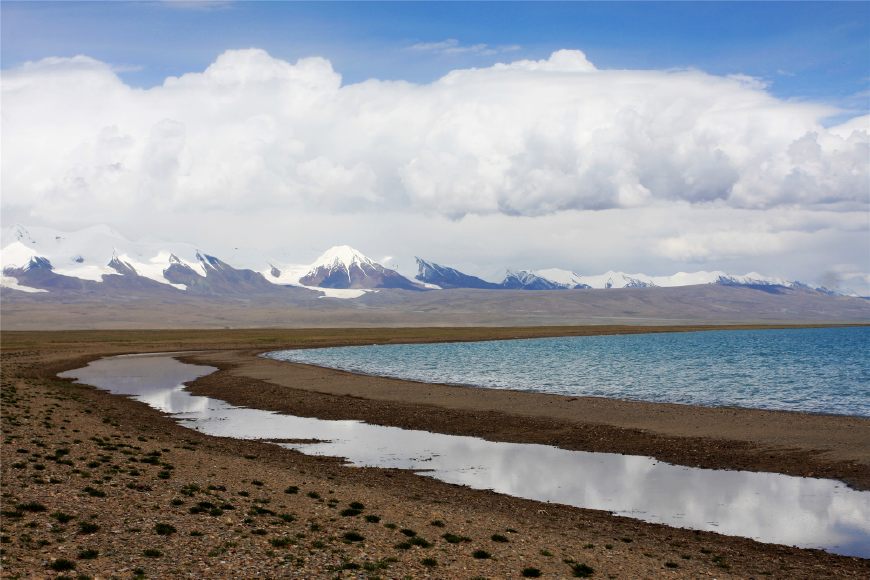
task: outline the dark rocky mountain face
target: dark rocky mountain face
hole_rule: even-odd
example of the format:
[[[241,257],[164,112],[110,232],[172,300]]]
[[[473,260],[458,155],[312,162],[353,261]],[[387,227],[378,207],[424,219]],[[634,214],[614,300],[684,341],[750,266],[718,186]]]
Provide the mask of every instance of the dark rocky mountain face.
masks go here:
[[[467,288],[478,289],[498,289],[502,287],[498,284],[489,282],[477,277],[463,273],[455,269],[426,261],[418,257],[416,259],[418,267],[418,274],[414,277],[422,282],[433,284],[445,289]]]
[[[500,286],[505,289],[536,290],[562,290],[567,288],[555,282],[546,279],[527,271],[521,271],[519,272],[508,272],[504,280]]]
[[[204,267],[205,273],[204,278],[191,267],[177,259],[170,259],[171,264],[164,272],[164,277],[172,283],[184,284],[189,292],[201,294],[217,295],[236,294],[271,294],[288,290],[270,283],[258,272],[248,269],[237,269],[213,256],[197,253],[197,257]]]

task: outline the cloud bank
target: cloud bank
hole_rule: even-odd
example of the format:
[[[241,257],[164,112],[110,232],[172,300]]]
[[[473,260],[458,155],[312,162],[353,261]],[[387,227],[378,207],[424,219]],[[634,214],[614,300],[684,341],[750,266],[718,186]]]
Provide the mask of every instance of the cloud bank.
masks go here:
[[[142,91],[125,85],[109,65],[84,57],[44,59],[3,74],[4,138],[3,174],[4,203],[38,205],[46,212],[65,212],[89,199],[130,206],[156,204],[167,207],[201,204],[240,209],[253,204],[323,208],[340,212],[382,206],[459,217],[469,214],[541,215],[570,209],[589,210],[646,206],[664,200],[752,209],[788,205],[851,209],[868,206],[868,118],[826,129],[821,122],[834,111],[819,104],[777,101],[758,81],[744,77],[720,77],[693,70],[657,71],[599,70],[579,51],[562,50],[541,61],[522,60],[482,69],[457,70],[428,85],[372,80],[343,87],[340,76],[323,58],[306,58],[290,64],[257,49],[227,51],[203,72],[168,79],[160,86]]]
[[[2,71],[2,204],[5,215],[31,223],[122,224],[150,220],[153,230],[165,222],[178,227],[198,221],[224,224],[269,218],[297,225],[296,240],[315,216],[346,224],[359,215],[370,221],[325,242],[357,243],[353,236],[372,242],[370,230],[401,220],[415,224],[402,243],[417,235],[431,246],[451,231],[469,256],[476,239],[491,244],[515,226],[529,236],[553,241],[555,227],[569,243],[588,246],[588,237],[622,231],[623,241],[595,247],[613,269],[655,262],[661,273],[673,273],[665,264],[728,262],[737,269],[760,269],[755,259],[811,259],[813,272],[835,267],[864,277],[870,256],[854,247],[867,239],[870,204],[870,116],[827,128],[825,118],[842,112],[817,103],[780,100],[770,95],[762,81],[744,76],[715,76],[696,70],[601,70],[577,50],[560,50],[543,60],[516,60],[486,68],[455,70],[429,84],[373,80],[345,85],[329,61],[315,56],[288,63],[256,48],[223,52],[205,71],[167,78],[162,85],[143,90],[126,85],[111,65],[86,57],[50,58]],[[542,257],[532,263],[529,247],[546,254],[541,245],[513,243],[495,258],[492,247],[477,254],[477,262],[527,259],[516,266],[551,267]],[[471,48],[452,40],[418,47],[428,51]],[[391,253],[397,248],[374,241],[365,251]],[[767,272],[795,278],[800,271]],[[611,245],[622,257],[607,254]]]

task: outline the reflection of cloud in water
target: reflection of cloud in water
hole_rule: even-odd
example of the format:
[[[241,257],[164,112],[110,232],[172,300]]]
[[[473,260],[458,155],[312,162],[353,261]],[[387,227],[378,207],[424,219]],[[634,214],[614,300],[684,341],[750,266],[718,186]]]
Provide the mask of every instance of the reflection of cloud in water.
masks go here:
[[[354,465],[426,470],[420,474],[451,483],[492,490],[519,497],[609,511],[647,521],[750,537],[763,541],[823,548],[839,553],[870,556],[870,492],[855,492],[834,481],[783,476],[778,474],[697,469],[670,465],[646,457],[572,451],[539,445],[489,442],[481,439],[370,425],[355,421],[329,421],[283,415],[255,409],[238,408],[218,400],[189,394],[181,384],[213,372],[214,368],[184,364],[165,355],[102,359],[84,368],[62,374],[118,394],[131,395],[156,408],[174,414],[185,425],[213,435],[243,438],[327,440],[321,444],[284,444],[308,454],[344,457]]]

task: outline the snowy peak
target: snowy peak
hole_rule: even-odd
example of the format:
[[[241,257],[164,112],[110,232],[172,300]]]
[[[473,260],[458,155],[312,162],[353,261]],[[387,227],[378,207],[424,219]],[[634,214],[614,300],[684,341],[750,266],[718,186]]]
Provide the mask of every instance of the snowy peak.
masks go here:
[[[554,268],[538,270],[533,271],[534,275],[539,277],[556,283],[566,288],[579,289],[590,288],[591,286],[584,282],[582,276],[572,271]]]
[[[16,240],[24,244],[36,244],[35,240],[31,236],[28,230],[23,226],[17,223],[12,229],[12,233]]]
[[[538,290],[559,290],[566,289],[566,286],[539,276],[530,271],[523,270],[515,272],[508,271],[501,285],[505,289]]]
[[[331,247],[318,257],[311,266],[311,271],[322,267],[333,268],[342,267],[349,272],[352,267],[365,265],[376,266],[375,262],[357,250],[347,245],[340,245]]]
[[[397,288],[421,291],[422,287],[393,270],[384,267],[350,246],[343,245],[330,248],[319,257],[311,266],[306,274],[299,279],[300,284],[313,287],[337,289],[354,289]]]

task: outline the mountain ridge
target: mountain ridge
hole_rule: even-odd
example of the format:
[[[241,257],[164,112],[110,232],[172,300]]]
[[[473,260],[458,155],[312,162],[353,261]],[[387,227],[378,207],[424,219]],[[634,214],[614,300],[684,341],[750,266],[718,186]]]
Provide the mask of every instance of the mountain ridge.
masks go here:
[[[837,296],[843,292],[751,272],[744,275],[734,275],[719,271],[679,272],[669,276],[653,276],[612,271],[597,275],[584,275],[556,268],[508,271],[501,283],[492,282],[422,258],[416,257],[418,272],[414,280],[381,264],[348,245],[332,246],[310,264],[283,264],[261,257],[252,258],[258,265],[240,268],[190,244],[132,243],[107,226],[94,226],[70,234],[37,228],[33,231],[18,224],[10,231],[14,240],[0,250],[3,274],[0,285],[9,290],[30,293],[62,289],[70,291],[87,287],[83,282],[102,283],[110,281],[114,287],[191,292],[195,294],[222,294],[269,293],[284,286],[310,290],[327,297],[358,298],[369,292],[390,289],[414,291],[464,289],[497,290],[568,290],[668,287],[709,284],[750,287],[773,292],[782,287]]]

